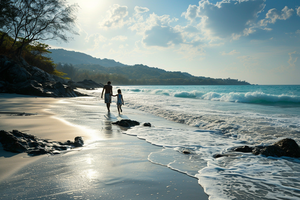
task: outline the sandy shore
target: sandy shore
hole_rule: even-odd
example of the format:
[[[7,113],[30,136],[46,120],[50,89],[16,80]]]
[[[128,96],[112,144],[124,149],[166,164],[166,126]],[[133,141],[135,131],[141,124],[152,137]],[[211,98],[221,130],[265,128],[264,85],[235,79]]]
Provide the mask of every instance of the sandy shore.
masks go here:
[[[97,112],[99,125],[96,134],[80,126],[76,126],[58,119],[55,115],[47,110],[52,105],[58,104],[61,99],[49,98],[37,98],[18,95],[0,94],[0,129],[10,131],[15,129],[41,138],[59,141],[73,140],[77,136],[83,136],[85,141],[90,141],[86,146],[61,155],[29,157],[25,154],[16,154],[3,151],[0,146],[0,199],[23,199],[27,198],[54,199],[64,199],[68,198],[77,199],[209,199],[196,179],[172,170],[166,167],[150,163],[147,158],[149,153],[162,150],[162,148],[154,146],[134,137],[123,134],[121,129],[117,126],[112,126],[110,118],[105,118],[106,109],[103,103]],[[146,117],[141,113],[137,113],[125,107],[123,112],[142,121]],[[23,190],[26,185],[26,192]],[[97,141],[93,142],[96,137]],[[29,115],[20,114],[25,113]]]
[[[61,141],[73,140],[77,136],[84,136],[89,139],[89,134],[84,131],[84,130],[74,126],[69,125],[60,120],[56,119],[54,114],[48,111],[50,105],[54,104],[59,100],[54,98],[38,98],[21,95],[9,94],[0,94],[0,130],[10,131],[17,130],[34,135],[40,138]],[[0,181],[8,177],[26,165],[43,157],[44,156],[34,157],[28,157],[27,154],[16,154],[4,151],[0,142]]]

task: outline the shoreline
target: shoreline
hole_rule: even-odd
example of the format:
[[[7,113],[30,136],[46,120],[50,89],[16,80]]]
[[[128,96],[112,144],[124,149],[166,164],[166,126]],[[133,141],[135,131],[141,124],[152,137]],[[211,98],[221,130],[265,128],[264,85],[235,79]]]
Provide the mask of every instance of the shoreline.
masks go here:
[[[61,99],[47,98],[38,98],[19,95],[0,95],[0,112],[20,112],[37,113],[37,115],[20,116],[0,114],[0,124],[1,130],[11,131],[15,129],[34,135],[40,138],[61,141],[72,140],[77,136],[83,136],[85,142],[88,141],[86,146],[72,152],[67,152],[52,156],[43,156],[29,157],[25,154],[14,154],[0,150],[0,178],[0,185],[13,185],[22,180],[17,179],[20,175],[24,176],[28,183],[41,179],[41,185],[46,184],[53,175],[53,165],[63,167],[70,164],[59,165],[67,160],[71,160],[76,163],[76,168],[72,175],[83,181],[89,180],[91,183],[86,185],[85,192],[88,192],[95,197],[99,195],[105,198],[111,198],[112,193],[108,194],[102,191],[113,191],[113,196],[128,197],[135,199],[159,197],[166,199],[182,198],[195,199],[208,199],[202,188],[198,183],[198,179],[191,177],[187,175],[170,169],[166,167],[149,162],[147,158],[150,152],[155,151],[160,151],[163,147],[158,147],[137,138],[133,136],[125,135],[119,127],[111,124],[111,119],[104,118],[106,111],[105,104],[100,103],[97,115],[100,119],[97,133],[80,126],[75,126],[70,122],[62,120],[60,117],[49,111],[46,106],[58,104]],[[131,109],[124,107],[124,111],[131,117],[138,117],[141,121],[148,117],[141,115],[139,116]],[[30,169],[40,170],[39,165],[44,166],[40,169],[46,171],[38,173],[34,181],[31,175],[26,175]],[[4,187],[1,191],[8,194],[14,195],[15,190],[11,187]],[[85,177],[77,177],[77,173],[81,170],[86,171],[86,167],[90,168]],[[60,180],[56,180],[60,184],[65,185],[64,174],[60,174]],[[65,194],[55,193],[54,197],[61,199],[66,198]],[[97,192],[90,190],[90,184],[103,190]],[[69,190],[76,188],[78,183],[72,182]],[[79,162],[89,158],[89,165]],[[37,193],[29,193],[27,197],[32,197]],[[102,173],[101,178],[94,175]],[[44,198],[42,194],[38,194],[40,198]],[[46,190],[44,196],[48,195]],[[47,163],[54,162],[50,165]],[[94,184],[94,180],[98,181]]]
[[[49,112],[47,107],[52,104],[54,104],[60,99],[50,98],[46,98],[12,94],[6,94],[0,93],[0,129],[7,131],[18,130],[39,137],[37,138],[47,139],[64,142],[68,140],[73,140],[76,136],[81,135],[88,138],[90,137],[77,127],[72,126],[63,122],[63,121],[55,119],[54,113]],[[38,160],[47,155],[35,156],[29,156],[25,153],[20,153],[20,154],[4,151],[0,142],[0,182],[7,178],[22,168],[29,164]],[[27,115],[22,115],[22,113],[29,114]],[[64,135],[60,133],[64,131]]]

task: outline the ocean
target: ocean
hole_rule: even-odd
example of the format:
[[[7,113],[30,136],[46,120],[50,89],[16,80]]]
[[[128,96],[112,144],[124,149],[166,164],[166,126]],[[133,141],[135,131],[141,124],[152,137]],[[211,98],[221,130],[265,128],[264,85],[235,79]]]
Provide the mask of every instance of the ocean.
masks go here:
[[[268,145],[284,138],[292,138],[300,145],[300,86],[266,86],[250,85],[248,86],[126,86],[114,87],[122,90],[126,106],[144,111],[169,120],[188,125],[191,129],[182,130],[170,127],[154,127],[145,132],[138,127],[129,130],[125,134],[134,135],[153,144],[165,147],[162,152],[149,154],[149,158],[151,162],[164,165],[170,168],[198,178],[199,182],[211,199],[300,199],[300,159],[257,156],[243,153],[233,157],[213,158],[214,154],[227,152],[232,147],[244,145]],[[185,147],[194,153],[188,156],[179,152]]]
[[[153,122],[151,128],[147,129],[137,126],[122,133],[135,136],[157,146],[163,147],[162,151],[149,153],[148,160],[153,163],[162,165],[198,179],[198,183],[202,186],[211,199],[300,199],[300,159],[285,157],[268,157],[246,153],[237,153],[233,156],[228,157],[214,158],[212,155],[229,152],[231,148],[244,145],[254,146],[263,145],[269,145],[284,138],[292,138],[300,145],[300,85],[283,85],[279,86],[271,85],[248,85],[246,86],[114,86],[114,94],[117,89],[121,89],[125,103],[124,107],[138,110],[162,118],[182,124],[184,126],[157,125]],[[95,97],[95,102],[99,102],[102,89],[85,92]],[[189,150],[192,154],[182,154],[185,149]]]

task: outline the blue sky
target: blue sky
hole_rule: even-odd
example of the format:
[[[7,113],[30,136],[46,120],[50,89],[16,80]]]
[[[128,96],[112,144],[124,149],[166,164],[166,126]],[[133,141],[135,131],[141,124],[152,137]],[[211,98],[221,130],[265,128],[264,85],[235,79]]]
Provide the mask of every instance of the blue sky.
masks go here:
[[[217,78],[231,78],[248,81],[252,84],[300,84],[300,43],[300,0],[203,0],[199,1],[189,0],[66,0],[70,4],[78,3],[79,7],[77,14],[76,30],[80,33],[67,43],[56,41],[47,42],[54,48],[62,48],[85,53],[101,59],[106,58],[113,59],[127,65],[142,64],[167,70],[187,72],[193,75]]]

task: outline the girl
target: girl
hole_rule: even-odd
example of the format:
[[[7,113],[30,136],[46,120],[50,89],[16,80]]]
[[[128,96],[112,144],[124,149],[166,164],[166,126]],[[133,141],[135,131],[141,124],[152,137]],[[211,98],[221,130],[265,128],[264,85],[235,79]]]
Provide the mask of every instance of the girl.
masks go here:
[[[118,94],[113,96],[117,96],[117,106],[119,114],[120,116],[120,112],[122,112],[121,106],[124,105],[124,102],[122,94],[120,89],[117,90]]]

